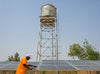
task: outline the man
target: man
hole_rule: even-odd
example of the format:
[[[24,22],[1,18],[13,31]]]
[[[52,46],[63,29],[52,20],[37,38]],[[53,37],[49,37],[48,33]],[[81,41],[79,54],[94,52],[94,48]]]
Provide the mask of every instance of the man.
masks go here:
[[[25,74],[25,72],[27,69],[32,70],[29,66],[37,67],[33,65],[29,65],[27,62],[27,60],[28,60],[32,57],[30,55],[26,55],[26,57],[21,59],[23,60],[20,61],[20,62],[18,67],[16,71],[16,74]]]

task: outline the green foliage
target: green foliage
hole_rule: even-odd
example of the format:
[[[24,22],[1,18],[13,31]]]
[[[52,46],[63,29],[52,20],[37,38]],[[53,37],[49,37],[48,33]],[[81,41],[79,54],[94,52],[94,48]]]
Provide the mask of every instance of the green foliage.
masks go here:
[[[19,53],[17,51],[14,56],[13,58],[13,55],[9,56],[8,57],[8,61],[20,61]]]
[[[9,56],[8,55],[8,60],[11,61],[11,57]]]
[[[13,56],[14,55],[11,55],[11,59],[14,59]]]
[[[77,59],[88,60],[100,60],[100,53],[98,51],[94,51],[95,49],[93,45],[92,47],[91,43],[90,45],[87,39],[85,39],[85,41],[83,43],[83,47],[78,44],[75,44],[75,43],[72,45],[70,45],[70,53],[69,51],[68,55],[74,58],[75,56],[79,58]]]
[[[15,59],[16,61],[20,61],[20,58],[18,52],[16,52],[15,55]]]

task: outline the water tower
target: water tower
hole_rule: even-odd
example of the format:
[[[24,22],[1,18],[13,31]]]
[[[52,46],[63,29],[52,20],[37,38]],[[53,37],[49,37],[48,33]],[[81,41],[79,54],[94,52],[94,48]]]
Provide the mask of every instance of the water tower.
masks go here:
[[[57,22],[56,9],[53,5],[49,4],[45,4],[47,5],[43,5],[41,8],[40,24],[39,39],[37,52],[37,56],[36,60],[38,61],[45,60],[58,60],[58,49],[57,34]]]

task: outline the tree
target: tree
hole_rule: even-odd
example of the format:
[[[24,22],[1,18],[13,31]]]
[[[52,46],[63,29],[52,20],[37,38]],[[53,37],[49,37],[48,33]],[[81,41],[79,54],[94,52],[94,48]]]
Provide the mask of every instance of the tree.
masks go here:
[[[76,56],[80,59],[82,58],[80,56],[84,53],[81,53],[85,51],[84,50],[79,44],[75,44],[74,42],[74,44],[70,46],[70,53],[68,53],[68,55],[73,57],[73,59],[75,55]]]
[[[74,58],[75,56],[79,58],[78,59],[82,60],[80,59],[85,60],[100,60],[100,53],[98,51],[94,51],[95,49],[93,45],[92,47],[91,43],[90,45],[87,39],[85,39],[85,41],[83,43],[83,47],[78,44],[75,44],[75,43],[72,45],[70,45],[70,53],[69,51],[68,56],[70,56]]]
[[[20,61],[19,53],[17,51],[14,56],[13,58],[13,55],[9,56],[8,57],[8,61]]]
[[[8,57],[8,61],[11,61],[11,57],[9,55]]]
[[[15,59],[16,61],[20,61],[20,58],[18,52],[16,52],[15,55]]]

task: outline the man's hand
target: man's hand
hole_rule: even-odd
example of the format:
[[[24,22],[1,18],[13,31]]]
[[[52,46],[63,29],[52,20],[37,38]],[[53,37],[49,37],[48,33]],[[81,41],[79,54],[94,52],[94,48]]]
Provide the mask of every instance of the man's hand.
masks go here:
[[[28,66],[31,66],[36,68],[38,66],[32,65],[29,64]]]
[[[32,68],[30,68],[27,70],[32,70]]]

